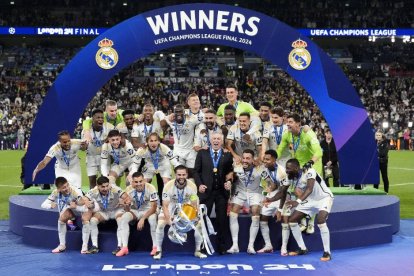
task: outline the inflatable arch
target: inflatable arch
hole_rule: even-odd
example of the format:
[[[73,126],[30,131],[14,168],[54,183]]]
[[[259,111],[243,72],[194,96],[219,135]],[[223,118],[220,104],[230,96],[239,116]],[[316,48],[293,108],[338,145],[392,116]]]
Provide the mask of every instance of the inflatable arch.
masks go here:
[[[31,175],[36,165],[44,156],[51,145],[56,142],[58,131],[66,129],[73,132],[84,109],[101,87],[117,73],[137,60],[150,54],[167,48],[195,44],[211,44],[228,46],[255,53],[283,69],[307,91],[318,106],[330,126],[337,148],[341,174],[341,183],[346,184],[379,183],[379,172],[376,145],[371,124],[366,111],[352,85],[338,66],[317,45],[294,29],[276,19],[254,11],[232,6],[213,4],[188,4],[166,7],[141,14],[131,18],[111,28],[91,42],[78,53],[58,77],[46,96],[37,116],[33,128],[25,163],[26,182],[31,183]],[[53,166],[49,166],[38,175],[35,183],[53,183],[54,176]]]

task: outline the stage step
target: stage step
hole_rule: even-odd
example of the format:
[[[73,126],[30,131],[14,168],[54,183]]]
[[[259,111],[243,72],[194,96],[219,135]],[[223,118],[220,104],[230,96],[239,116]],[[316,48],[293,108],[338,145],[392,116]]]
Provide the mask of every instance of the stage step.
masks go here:
[[[391,225],[379,224],[360,227],[356,227],[333,231],[330,231],[331,237],[331,250],[355,247],[374,245],[392,242],[392,230]],[[58,245],[58,236],[57,227],[38,225],[28,225],[23,227],[23,243],[33,246],[52,249]],[[135,230],[135,225],[130,227],[130,240],[129,244],[130,250],[146,251],[150,251],[152,245],[148,224],[143,231],[139,232]],[[117,247],[116,231],[100,230],[98,239],[100,251],[105,252],[110,252]],[[163,249],[169,251],[190,251],[194,250],[194,242],[193,233],[188,234],[188,241],[182,246],[170,242],[166,234],[164,240]],[[323,249],[319,230],[316,226],[315,234],[309,235],[304,234],[304,241],[310,251],[322,251]],[[68,250],[80,250],[82,242],[82,231],[79,229],[74,231],[67,231],[67,246]],[[281,234],[280,229],[276,232],[271,228],[271,238],[275,251],[280,249],[281,243]],[[239,245],[241,251],[246,251],[248,243],[248,231],[239,234]],[[259,232],[255,245],[257,251],[263,246],[263,240]],[[293,250],[297,249],[296,243],[291,234],[288,249]]]

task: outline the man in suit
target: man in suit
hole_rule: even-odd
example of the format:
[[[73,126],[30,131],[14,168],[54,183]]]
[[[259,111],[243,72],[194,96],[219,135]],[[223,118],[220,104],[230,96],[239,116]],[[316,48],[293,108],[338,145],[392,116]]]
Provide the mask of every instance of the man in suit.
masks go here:
[[[200,200],[200,204],[205,204],[208,209],[208,216],[210,217],[213,204],[215,204],[216,219],[215,224],[215,228],[217,232],[217,249],[220,254],[226,254],[226,243],[225,245],[226,236],[228,236],[229,230],[227,214],[227,205],[233,180],[233,165],[232,155],[228,152],[224,152],[223,148],[224,138],[222,133],[213,133],[210,137],[211,146],[207,149],[203,149],[198,152],[196,159],[194,173],[194,179],[198,188],[198,195]]]

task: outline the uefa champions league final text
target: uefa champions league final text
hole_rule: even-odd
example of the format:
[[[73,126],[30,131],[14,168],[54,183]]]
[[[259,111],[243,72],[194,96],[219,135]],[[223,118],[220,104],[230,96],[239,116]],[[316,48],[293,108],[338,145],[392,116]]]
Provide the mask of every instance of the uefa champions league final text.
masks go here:
[[[197,33],[195,34],[174,35],[172,36],[164,37],[154,40],[154,44],[157,45],[164,43],[172,42],[176,41],[185,40],[195,40],[202,39],[219,40],[230,41],[234,42],[249,45],[253,45],[252,40],[249,39],[236,36],[217,34],[201,34]]]

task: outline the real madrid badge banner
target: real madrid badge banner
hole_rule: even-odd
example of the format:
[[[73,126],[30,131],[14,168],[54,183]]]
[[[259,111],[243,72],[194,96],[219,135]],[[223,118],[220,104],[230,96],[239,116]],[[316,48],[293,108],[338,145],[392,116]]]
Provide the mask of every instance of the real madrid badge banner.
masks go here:
[[[152,53],[177,46],[196,44],[205,44],[223,45],[240,49],[257,54],[283,69],[301,85],[311,96],[325,117],[332,131],[338,151],[341,171],[341,184],[368,183],[379,183],[376,146],[370,122],[366,111],[353,87],[341,70],[316,44],[296,30],[276,19],[254,11],[232,6],[213,4],[190,4],[167,7],[147,12],[131,18],[104,32],[80,51],[58,77],[48,93],[34,123],[26,164],[26,180],[30,183],[30,176],[38,161],[42,159],[46,151],[55,141],[56,133],[63,129],[74,130],[84,109],[99,89],[121,70],[140,59]],[[50,168],[48,173],[41,172],[36,180],[40,183],[53,183],[53,175]],[[353,157],[358,153],[358,158]]]

